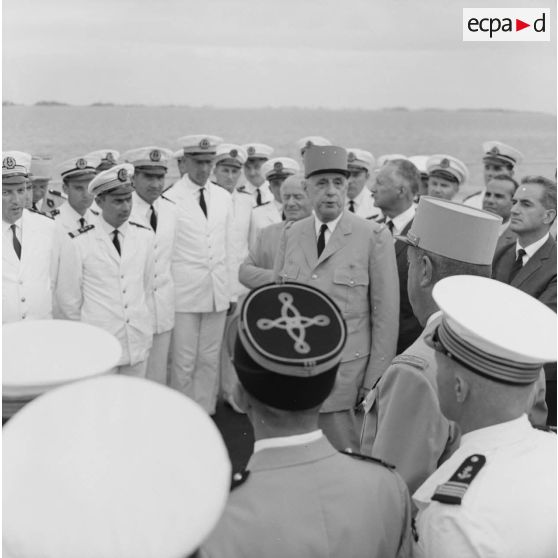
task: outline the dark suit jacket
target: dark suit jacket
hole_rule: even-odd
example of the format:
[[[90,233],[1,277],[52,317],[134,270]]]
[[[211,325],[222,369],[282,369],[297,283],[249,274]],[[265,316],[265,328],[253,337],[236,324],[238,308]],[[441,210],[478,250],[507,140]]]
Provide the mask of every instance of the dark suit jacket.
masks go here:
[[[517,239],[517,235],[512,231],[508,224],[508,226],[502,235],[498,239],[495,251],[495,254],[499,253],[502,249],[511,244],[515,244]]]
[[[399,279],[400,297],[400,305],[399,328],[397,347],[397,354],[400,354],[408,348],[421,334],[422,328],[414,314],[408,297],[407,286],[408,269],[407,256],[407,251],[408,245],[397,239],[394,246],[396,255],[396,260]],[[401,236],[405,236],[410,229],[412,223],[412,219],[401,232]]]
[[[556,312],[557,308],[557,268],[556,243],[551,235],[546,243],[536,252],[510,282],[509,275],[516,256],[515,251],[515,243],[509,244],[496,253],[493,262],[493,278],[511,285],[533,296]],[[556,381],[556,363],[545,364],[545,371],[548,381]]]

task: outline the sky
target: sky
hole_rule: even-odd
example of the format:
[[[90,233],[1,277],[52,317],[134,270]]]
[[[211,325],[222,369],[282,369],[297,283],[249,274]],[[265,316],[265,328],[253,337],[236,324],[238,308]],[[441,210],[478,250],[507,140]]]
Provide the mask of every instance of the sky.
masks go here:
[[[552,38],[550,42],[471,43],[462,41],[462,8],[482,5],[449,0],[28,0],[3,0],[2,99],[29,105],[40,100],[55,100],[76,104],[111,102],[127,104],[211,106],[252,108],[283,106],[376,109],[399,106],[411,108],[498,108],[556,113],[556,41],[554,3],[550,3]],[[542,7],[538,0],[512,2],[490,1],[490,7]]]

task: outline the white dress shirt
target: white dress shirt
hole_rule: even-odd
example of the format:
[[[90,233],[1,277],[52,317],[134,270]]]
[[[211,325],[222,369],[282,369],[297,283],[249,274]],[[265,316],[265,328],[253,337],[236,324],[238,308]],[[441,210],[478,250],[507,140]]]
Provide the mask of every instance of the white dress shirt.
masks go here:
[[[303,445],[305,445],[320,439],[323,435],[321,428],[304,434],[279,437],[268,438],[256,440],[254,444],[254,454],[265,449]]]
[[[56,224],[62,228],[66,232],[74,232],[81,228],[82,225],[80,221],[81,217],[85,220],[85,225],[91,224],[96,222],[98,218],[89,208],[82,217],[68,202],[64,202],[58,209],[59,213],[54,217]]]
[[[393,227],[392,234],[395,236],[400,235],[409,222],[414,218],[416,210],[416,205],[412,204],[408,209],[396,216],[392,218],[386,218],[386,225],[389,221],[393,222]]]
[[[319,220],[314,212],[315,224],[316,238],[319,238],[321,226],[324,224],[327,226],[327,231],[326,229],[324,236],[325,244],[326,246],[328,242],[343,214],[342,213],[335,219],[327,223],[323,223],[323,222]]]
[[[516,246],[516,258],[517,260],[518,252],[521,248],[526,252],[523,256],[523,267],[527,263],[532,256],[546,243],[550,235],[548,232],[547,234],[537,241],[525,247],[522,247],[517,239]]]
[[[414,494],[413,498],[419,510],[416,520],[417,542],[414,556],[434,558],[482,558],[545,558],[556,554],[556,434],[533,429],[525,414],[516,419],[463,434],[458,450],[433,473]],[[474,454],[484,455],[486,462],[468,486],[460,504],[453,505],[431,500],[439,485],[446,483],[460,468],[464,461]]]

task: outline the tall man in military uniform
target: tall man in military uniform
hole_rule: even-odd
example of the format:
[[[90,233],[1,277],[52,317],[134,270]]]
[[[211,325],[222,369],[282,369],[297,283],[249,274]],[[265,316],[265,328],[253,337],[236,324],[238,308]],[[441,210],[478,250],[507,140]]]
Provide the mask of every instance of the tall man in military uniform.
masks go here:
[[[153,296],[154,233],[143,225],[130,220],[133,187],[131,181],[134,170],[131,164],[120,164],[98,174],[89,184],[89,192],[94,196],[102,212],[95,222],[70,233],[72,250],[63,251],[57,291],[57,298],[64,318],[93,324],[109,331],[120,341],[122,353],[118,368],[119,373],[146,378],[146,367],[153,336]]]
[[[231,195],[226,191],[209,180],[217,147],[222,141],[219,137],[199,135],[180,137],[187,173],[164,194],[177,204],[178,220],[172,270],[175,287],[175,325],[171,345],[170,385],[195,400],[211,415],[215,412],[219,381],[220,352],[227,312],[236,299],[233,289],[234,282],[233,235],[233,209]]]
[[[420,337],[402,354],[396,357],[377,383],[365,401],[365,415],[361,444],[362,453],[384,459],[396,466],[412,493],[454,449],[459,439],[459,432],[441,413],[437,394],[435,352],[425,341],[440,322],[440,312],[431,292],[438,281],[446,277],[462,274],[489,277],[501,218],[483,211],[443,200],[421,196],[411,228],[401,241],[408,243],[408,295],[414,312],[424,329]],[[544,381],[541,376],[533,397],[543,408],[533,410],[533,420],[543,424],[546,417],[544,405]]]
[[[97,159],[85,156],[67,160],[59,166],[63,191],[68,200],[52,213],[58,225],[67,233],[72,232],[94,222],[99,213],[91,208],[94,199],[88,188],[89,184],[96,174]]]
[[[247,470],[234,476],[234,488],[218,525],[201,549],[201,557],[270,558],[303,556],[376,557],[408,557],[410,553],[410,509],[406,488],[397,473],[385,463],[342,455],[336,451],[319,428],[319,408],[333,388],[347,335],[346,325],[335,303],[321,291],[307,285],[291,284],[287,285],[267,285],[250,293],[242,306],[234,356],[234,360],[241,384],[238,390],[238,399],[253,425],[256,442]]]
[[[357,448],[361,422],[354,411],[395,356],[398,327],[399,303],[399,291],[393,239],[385,226],[356,216],[344,210],[348,175],[346,150],[340,147],[309,147],[305,152],[306,187],[314,209],[314,215],[294,223],[284,231],[274,267],[275,276],[278,280],[303,282],[318,287],[331,296],[339,306],[348,325],[348,341],[342,356],[339,374],[335,387],[321,408],[320,425],[333,445],[341,450],[348,447]]]
[[[269,190],[269,185],[262,172],[262,166],[271,156],[273,152],[273,148],[268,145],[260,143],[250,143],[241,146],[246,152],[247,158],[244,164],[244,175],[246,179],[246,183],[240,186],[239,189],[248,191],[253,196],[254,202],[254,206],[259,206],[272,200],[272,196]]]
[[[499,558],[544,558],[556,555],[556,433],[536,430],[529,423],[525,412],[542,363],[556,360],[556,316],[551,310],[519,290],[486,278],[462,276],[443,279],[434,287],[432,295],[443,315],[429,342],[434,349],[440,407],[445,416],[459,425],[462,435],[458,450],[430,476],[414,494],[413,499],[419,509],[416,521],[414,556],[438,558],[452,556],[489,556]]]
[[[174,326],[174,283],[171,271],[171,264],[174,248],[177,219],[176,205],[162,194],[171,151],[154,145],[126,151],[121,158],[134,166],[131,220],[152,230],[154,234],[153,292],[154,330],[153,341],[147,364],[147,378],[167,385],[168,361],[172,331]]]
[[[57,280],[60,249],[65,240],[59,233],[53,220],[40,212],[25,209],[29,169],[31,162],[31,155],[23,152],[15,151],[5,151],[2,155],[2,214],[3,236],[2,263],[2,323],[31,319],[48,319],[53,317],[54,292]]]

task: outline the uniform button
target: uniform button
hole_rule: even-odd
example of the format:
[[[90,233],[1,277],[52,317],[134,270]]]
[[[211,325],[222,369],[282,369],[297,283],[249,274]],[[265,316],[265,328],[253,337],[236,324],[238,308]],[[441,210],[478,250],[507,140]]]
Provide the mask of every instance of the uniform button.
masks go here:
[[[317,274],[313,274],[311,277],[312,279],[316,279],[318,278]]]
[[[154,288],[155,293],[157,290],[157,288]]]
[[[24,302],[27,300],[25,298],[21,298],[21,302],[25,303]]]
[[[355,354],[356,357],[359,357],[360,355],[359,351],[358,353],[357,351]]]
[[[124,279],[124,275],[121,275],[121,279]]]
[[[129,325],[130,320],[128,319],[127,318],[126,323],[128,323]]]
[[[125,288],[122,292],[124,295],[126,292]]]
[[[354,280],[350,280],[350,284],[353,285],[354,284]]]
[[[157,278],[157,274],[155,274],[154,277]]]
[[[26,318],[26,314],[22,314],[22,319],[25,319]]]
[[[20,285],[23,285],[23,281],[21,279],[19,282]]]
[[[126,310],[128,307],[127,303],[124,307]]]

